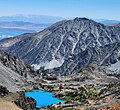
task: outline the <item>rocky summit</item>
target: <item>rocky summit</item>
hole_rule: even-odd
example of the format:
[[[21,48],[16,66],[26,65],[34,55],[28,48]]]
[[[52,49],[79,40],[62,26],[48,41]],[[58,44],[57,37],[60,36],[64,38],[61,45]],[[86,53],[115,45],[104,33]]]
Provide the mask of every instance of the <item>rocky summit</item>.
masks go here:
[[[72,20],[66,20],[58,22],[38,33],[32,36],[25,39],[23,39],[11,46],[7,47],[6,52],[19,57],[25,61],[27,63],[34,66],[36,70],[37,69],[40,69],[42,66],[46,70],[51,73],[59,73],[65,75],[71,74],[72,73],[76,73],[88,65],[93,63],[99,65],[103,65],[105,66],[114,64],[120,60],[120,28],[119,24],[117,25],[110,26],[106,26],[89,19],[85,18],[76,18]]]

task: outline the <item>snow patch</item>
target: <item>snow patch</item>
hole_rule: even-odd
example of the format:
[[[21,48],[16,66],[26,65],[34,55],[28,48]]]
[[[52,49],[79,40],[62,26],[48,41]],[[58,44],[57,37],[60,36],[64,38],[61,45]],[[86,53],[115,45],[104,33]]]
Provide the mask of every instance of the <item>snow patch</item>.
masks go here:
[[[53,61],[52,59],[49,63],[46,64],[45,69],[50,69],[62,66],[62,65],[64,61],[59,61],[54,58],[53,57]]]
[[[43,69],[51,69],[62,66],[62,65],[64,61],[65,60],[56,60],[53,56],[53,58],[50,62],[46,62],[38,64],[33,64],[30,66],[34,66],[35,71],[36,70],[40,69],[40,67],[46,67]]]
[[[57,53],[61,46],[63,42],[64,36],[65,35],[61,36],[61,40],[59,45],[56,51],[53,56],[55,56],[56,52]]]
[[[77,38],[77,40],[73,42],[72,54],[73,54],[77,44],[79,41],[79,37],[81,33],[78,33]]]
[[[41,67],[45,67],[46,63],[42,63],[38,64],[34,64],[30,65],[33,66],[35,70],[41,69],[39,68]]]

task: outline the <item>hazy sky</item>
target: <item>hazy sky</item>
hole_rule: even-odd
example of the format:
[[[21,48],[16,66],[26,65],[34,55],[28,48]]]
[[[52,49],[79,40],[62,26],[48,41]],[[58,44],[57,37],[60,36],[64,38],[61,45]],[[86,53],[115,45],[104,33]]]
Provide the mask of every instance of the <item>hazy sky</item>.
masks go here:
[[[41,15],[57,16],[66,17],[87,17],[98,18],[102,18],[113,19],[120,20],[120,0],[0,0],[0,16],[7,15],[23,14],[28,15],[28,14]]]

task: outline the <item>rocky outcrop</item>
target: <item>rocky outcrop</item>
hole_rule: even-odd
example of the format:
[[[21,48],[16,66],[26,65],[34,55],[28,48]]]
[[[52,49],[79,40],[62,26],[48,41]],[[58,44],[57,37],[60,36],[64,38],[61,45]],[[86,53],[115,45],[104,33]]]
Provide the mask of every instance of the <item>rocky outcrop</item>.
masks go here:
[[[66,20],[56,23],[33,36],[27,39],[22,40],[14,45],[9,47],[6,51],[10,53],[12,55],[18,56],[23,59],[26,63],[33,65],[36,69],[38,69],[43,66],[46,71],[48,68],[48,72],[56,73],[66,75],[79,72],[81,69],[92,63],[94,63],[100,65],[108,65],[116,63],[119,60],[120,56],[120,27],[119,25],[107,26],[104,25],[96,22],[92,20],[85,18],[76,18],[73,20]]]
[[[15,101],[14,102],[15,104],[24,110],[36,110],[36,102],[33,98],[29,97],[25,97],[24,95],[22,96],[18,99]]]
[[[20,75],[21,76],[23,76],[25,78],[29,77],[29,75],[33,75],[31,73],[35,74],[34,73],[34,72],[31,66],[27,65],[21,60],[18,58],[14,56],[10,56],[10,55],[0,50],[0,61],[4,66],[9,68]]]
[[[1,84],[0,86],[0,97],[2,97],[8,95],[9,92],[7,88],[2,86]]]
[[[29,82],[30,81],[34,82],[34,78],[33,78],[35,75],[35,71],[33,71],[32,67],[28,65],[26,65],[23,61],[18,58],[14,57],[16,56],[11,56],[4,52],[0,50],[0,84],[6,87],[7,87],[10,92],[15,92],[22,89],[21,85],[24,85],[25,82]]]

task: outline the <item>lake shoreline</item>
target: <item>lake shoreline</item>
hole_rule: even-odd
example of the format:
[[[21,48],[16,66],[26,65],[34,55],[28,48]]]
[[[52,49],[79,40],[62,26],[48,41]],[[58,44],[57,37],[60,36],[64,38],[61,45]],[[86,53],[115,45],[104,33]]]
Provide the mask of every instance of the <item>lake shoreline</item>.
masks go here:
[[[37,103],[36,107],[38,108],[43,107],[51,106],[52,105],[61,103],[65,103],[66,101],[60,99],[54,96],[55,95],[51,92],[42,90],[34,90],[30,92],[25,92],[25,96],[27,97],[31,97],[35,99]],[[41,103],[42,101],[42,105]]]

